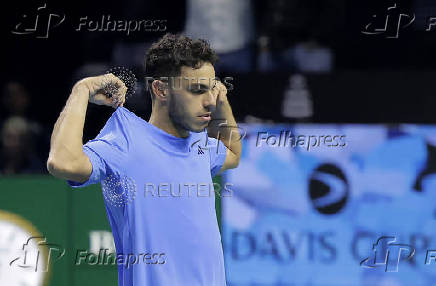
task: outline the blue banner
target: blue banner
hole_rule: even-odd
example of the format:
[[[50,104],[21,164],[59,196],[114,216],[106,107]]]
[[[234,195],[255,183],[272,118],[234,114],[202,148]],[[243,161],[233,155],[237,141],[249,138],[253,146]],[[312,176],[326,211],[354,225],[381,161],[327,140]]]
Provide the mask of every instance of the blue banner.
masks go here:
[[[239,167],[226,172],[224,179],[230,191],[222,194],[222,228],[228,286],[311,285],[396,285],[435,285],[436,277],[436,125],[328,125],[303,124],[289,125],[241,125],[243,148],[243,153]]]

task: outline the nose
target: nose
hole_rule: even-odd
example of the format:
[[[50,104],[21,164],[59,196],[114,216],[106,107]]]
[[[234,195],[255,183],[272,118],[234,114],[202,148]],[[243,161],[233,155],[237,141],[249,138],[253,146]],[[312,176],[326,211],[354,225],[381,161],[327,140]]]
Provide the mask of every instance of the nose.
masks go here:
[[[216,97],[215,92],[214,90],[210,90],[204,94],[204,99],[203,104],[205,108],[211,112],[212,112],[215,110],[216,106]]]

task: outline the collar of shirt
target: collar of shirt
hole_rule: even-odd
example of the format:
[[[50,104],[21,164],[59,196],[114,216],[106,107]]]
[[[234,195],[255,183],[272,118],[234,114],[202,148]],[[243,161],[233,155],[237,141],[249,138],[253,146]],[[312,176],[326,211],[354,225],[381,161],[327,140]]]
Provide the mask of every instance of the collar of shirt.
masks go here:
[[[135,114],[123,107],[118,107],[123,109],[123,111],[130,112],[136,119],[139,123],[147,128],[148,134],[151,140],[160,147],[169,152],[184,156],[189,155],[193,143],[197,141],[193,139],[198,137],[191,131],[189,131],[189,136],[184,138],[173,136],[175,135],[170,134],[156,126],[135,115]],[[198,134],[202,134],[204,132]]]

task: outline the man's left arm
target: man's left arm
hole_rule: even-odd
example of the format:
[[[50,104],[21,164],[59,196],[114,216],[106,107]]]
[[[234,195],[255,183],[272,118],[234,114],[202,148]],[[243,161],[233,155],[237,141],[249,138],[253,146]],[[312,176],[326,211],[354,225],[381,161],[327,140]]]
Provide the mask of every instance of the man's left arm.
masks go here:
[[[241,137],[228,100],[226,87],[218,80],[216,88],[217,88],[216,107],[215,111],[211,115],[212,119],[207,129],[208,135],[219,140],[227,147],[227,151],[225,161],[218,174],[219,174],[225,170],[235,168],[238,166],[240,159],[242,150]]]

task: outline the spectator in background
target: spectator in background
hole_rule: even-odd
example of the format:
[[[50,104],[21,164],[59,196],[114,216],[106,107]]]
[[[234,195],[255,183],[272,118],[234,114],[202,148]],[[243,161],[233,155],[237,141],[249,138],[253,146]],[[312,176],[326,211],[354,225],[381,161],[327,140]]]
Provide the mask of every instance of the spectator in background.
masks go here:
[[[40,132],[41,126],[37,121],[30,119],[29,110],[30,105],[31,107],[31,97],[28,91],[22,83],[14,81],[10,81],[4,85],[3,90],[1,101],[3,112],[2,112],[4,117],[0,118],[0,122],[11,116],[19,116],[27,119],[30,125],[32,130],[37,133]]]
[[[1,141],[0,164],[0,175],[27,174],[45,173],[45,166],[35,153],[34,142],[31,129],[29,123],[25,118],[18,116],[13,116],[7,119],[6,119],[1,128]]]
[[[344,0],[270,0],[267,5],[263,10],[265,11],[258,22],[259,30],[258,46],[259,50],[258,59],[258,69],[261,71],[272,71],[276,70],[280,71],[301,72],[329,72],[333,66],[333,54],[331,48],[335,43],[337,36],[339,36],[340,24],[343,20]]]
[[[224,71],[245,72],[252,71],[254,67],[255,52],[254,47],[254,29],[253,8],[251,0],[187,0],[187,12],[185,28],[185,34],[190,37],[196,38],[200,38],[208,40],[212,48],[219,54],[219,61],[215,66],[216,72]]]
[[[30,99],[29,94],[26,88],[19,82],[13,81],[6,83],[3,89],[2,100],[2,105],[5,110],[6,108],[6,115],[11,116],[11,115],[22,116],[27,116],[28,108],[30,104]]]
[[[0,151],[0,174],[37,173],[42,173],[46,171],[45,167],[41,162],[40,158],[45,155],[42,147],[48,143],[43,140],[43,129],[40,123],[32,119],[29,113],[32,101],[30,94],[27,89],[22,83],[15,81],[10,81],[4,85],[1,99],[3,116],[0,120],[1,144],[2,148]]]

